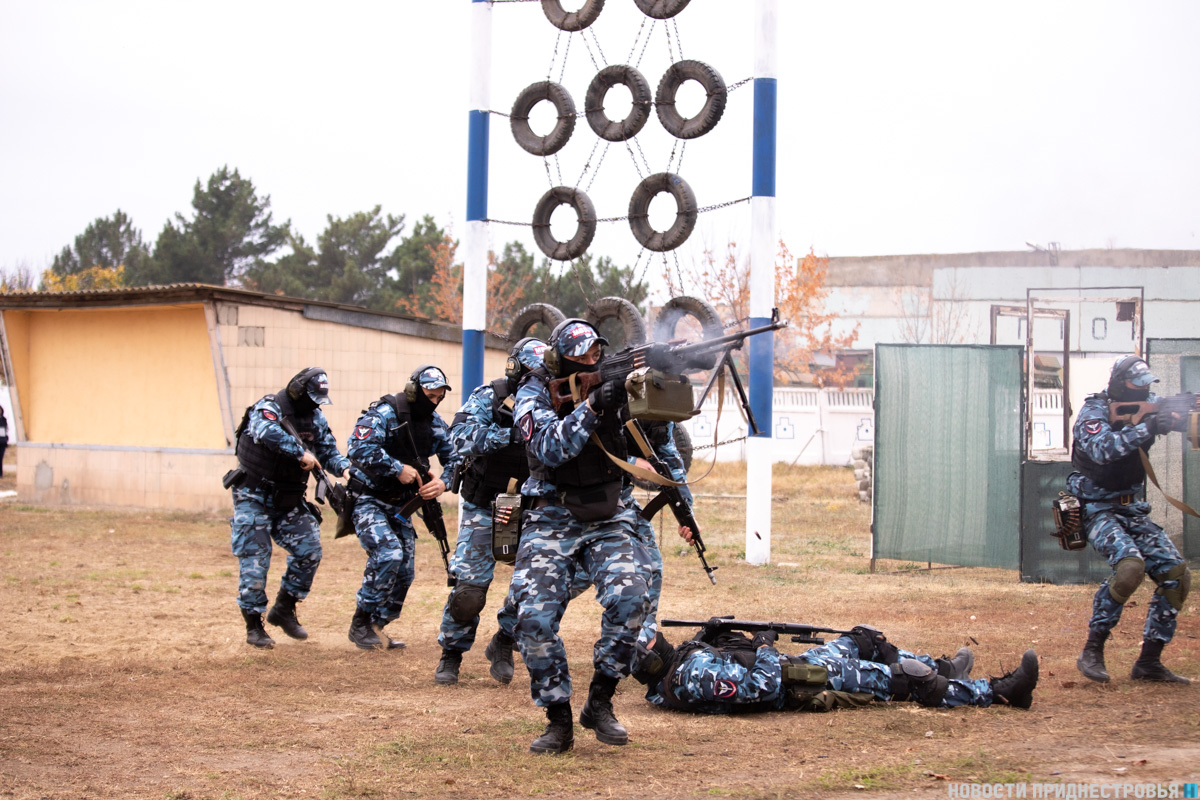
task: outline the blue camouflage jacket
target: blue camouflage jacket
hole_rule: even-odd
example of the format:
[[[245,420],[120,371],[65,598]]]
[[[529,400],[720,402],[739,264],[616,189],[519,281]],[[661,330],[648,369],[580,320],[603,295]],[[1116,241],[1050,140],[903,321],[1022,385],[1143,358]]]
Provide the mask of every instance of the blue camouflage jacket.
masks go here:
[[[460,458],[488,455],[499,451],[512,443],[512,427],[500,427],[493,418],[492,409],[495,392],[490,384],[484,384],[473,391],[458,413],[467,417],[450,429],[450,442]]]
[[[252,406],[247,427],[247,431],[256,443],[281,454],[299,460],[305,451],[302,445],[280,425],[279,419],[282,415],[282,409],[269,395],[260,400]],[[311,450],[325,469],[339,476],[351,465],[350,460],[339,452],[335,439],[322,412],[317,408],[313,413],[314,440],[311,444]]]
[[[779,710],[784,708],[786,696],[783,686],[779,652],[774,646],[765,646],[757,648],[754,666],[748,669],[731,657],[709,647],[697,649],[687,654],[679,665],[663,679],[649,686],[646,695],[647,700],[656,705],[670,705],[662,693],[672,690],[677,700],[687,704],[689,709],[700,713],[721,714],[731,713],[741,706],[760,704]]]
[[[374,488],[383,488],[388,478],[399,479],[404,463],[387,452],[387,446],[398,444],[389,440],[389,432],[397,428],[398,420],[394,409],[390,404],[381,402],[366,411],[358,420],[348,440],[348,454],[354,466],[354,475]],[[436,455],[442,467],[441,479],[448,484],[449,478],[459,461],[459,457],[450,441],[449,430],[443,419],[435,412],[432,417],[432,452],[419,454],[426,458]]]
[[[528,452],[533,457],[550,468],[559,467],[579,455],[601,422],[585,401],[580,403],[572,411],[560,420],[552,405],[548,385],[535,373],[530,373],[517,391],[514,413]],[[520,489],[523,495],[537,497],[555,494],[556,488],[553,483],[530,476]]]
[[[1073,430],[1073,447],[1080,450],[1095,463],[1102,465],[1114,463],[1136,453],[1139,448],[1149,446],[1156,437],[1145,422],[1115,430],[1109,421],[1109,400],[1105,392],[1087,397],[1078,415]],[[1112,490],[1100,486],[1079,471],[1069,474],[1067,483],[1069,491],[1082,499],[1102,501],[1133,493],[1142,487],[1144,480],[1122,489]],[[1154,402],[1158,398],[1151,394],[1148,401]]]

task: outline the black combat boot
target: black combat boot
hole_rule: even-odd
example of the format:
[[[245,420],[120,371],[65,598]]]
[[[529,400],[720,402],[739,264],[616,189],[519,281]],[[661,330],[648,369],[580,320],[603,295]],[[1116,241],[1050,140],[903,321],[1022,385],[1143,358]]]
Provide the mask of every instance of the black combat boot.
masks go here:
[[[990,678],[990,685],[993,693],[994,701],[1027,710],[1032,705],[1032,694],[1038,680],[1039,665],[1036,652],[1031,649],[1024,652],[1019,668],[999,678]]]
[[[569,701],[547,706],[545,710],[549,721],[542,735],[533,741],[530,746],[530,752],[541,754],[560,754],[571,750],[574,744],[572,712]]]
[[[386,650],[406,649],[406,642],[399,640],[390,638],[388,635],[384,634],[382,627],[378,632],[384,645]]]
[[[442,655],[435,672],[434,679],[436,683],[445,685],[456,684],[459,679],[459,672],[462,659],[462,652],[447,649],[443,649]]]
[[[628,733],[615,716],[611,701],[619,679],[611,677],[596,671],[591,682],[588,699],[580,717],[580,724],[585,728],[594,730],[598,741],[611,745],[624,745],[628,743]]]
[[[514,672],[513,650],[514,640],[502,630],[498,630],[494,635],[485,650],[485,656],[491,664],[490,674],[494,679],[503,684],[507,684],[511,682]]]
[[[299,640],[306,640],[308,636],[307,632],[297,619],[296,610],[297,598],[285,590],[281,588],[278,593],[274,604],[267,614],[267,622],[282,629],[287,636]]]
[[[382,649],[384,645],[372,626],[369,613],[364,611],[360,608],[356,608],[349,631],[348,637],[359,649],[369,650]]]
[[[938,675],[950,679],[967,680],[974,663],[974,657],[972,652],[969,648],[963,647],[958,650],[953,658],[940,658],[936,660]]]
[[[272,649],[275,643],[265,631],[260,613],[240,609],[245,622],[247,634],[246,642],[254,647],[262,649]]]
[[[1132,667],[1131,678],[1137,680],[1189,684],[1190,679],[1175,674],[1160,662],[1161,654],[1166,643],[1149,639],[1143,640],[1141,652]]]
[[[1097,682],[1106,683],[1110,681],[1110,677],[1106,670],[1104,659],[1104,645],[1109,635],[1109,631],[1101,633],[1090,630],[1084,649],[1077,659],[1077,668],[1086,678]]]

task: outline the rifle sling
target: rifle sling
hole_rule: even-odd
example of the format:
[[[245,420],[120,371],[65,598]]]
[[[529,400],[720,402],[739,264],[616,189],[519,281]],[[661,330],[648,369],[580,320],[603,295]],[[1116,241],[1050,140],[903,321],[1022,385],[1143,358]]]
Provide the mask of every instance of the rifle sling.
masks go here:
[[[1163,494],[1166,500],[1174,507],[1184,513],[1189,514],[1195,517],[1200,517],[1199,513],[1189,505],[1172,497],[1163,490],[1159,483],[1146,453],[1143,449],[1139,448],[1139,455],[1143,466],[1148,476],[1152,482]]]

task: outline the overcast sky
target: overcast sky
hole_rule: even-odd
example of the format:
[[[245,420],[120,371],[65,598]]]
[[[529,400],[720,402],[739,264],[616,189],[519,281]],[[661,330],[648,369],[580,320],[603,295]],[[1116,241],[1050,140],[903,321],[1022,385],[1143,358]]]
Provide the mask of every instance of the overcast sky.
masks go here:
[[[1064,249],[1099,247],[1200,249],[1200,2],[1172,2],[832,2],[779,0],[778,232],[791,249],[835,256],[1026,249],[1026,242],[1060,242]],[[326,215],[345,216],[377,205],[412,222],[429,213],[461,237],[465,215],[469,0],[134,2],[130,0],[0,0],[0,268],[43,267],[95,218],[125,210],[150,244],[174,212],[189,212],[193,184],[227,163],[270,197],[276,221],[289,220],[312,243],[324,228]],[[550,75],[565,84],[579,108],[596,65],[636,62],[653,88],[677,54],[713,65],[730,86],[753,75],[751,1],[695,0],[672,23],[650,26],[630,0],[609,0],[591,37],[556,35],[536,1],[494,5],[491,108],[507,112],[520,89]],[[582,118],[552,170],[514,145],[506,117],[492,116],[489,217],[524,222],[551,182],[586,187],[601,217],[623,216],[639,172],[623,144],[603,150]],[[723,120],[712,133],[687,144],[680,169],[703,207],[749,196],[751,87],[733,89]],[[747,238],[748,203],[705,214],[680,258],[693,258],[699,247]],[[636,143],[642,172],[665,170],[675,143],[653,116]],[[592,251],[632,264],[639,249],[624,222],[602,224]],[[491,236],[497,249],[512,238],[532,242],[528,228],[496,225]],[[664,197],[651,208],[659,228],[674,212]],[[566,231],[565,209],[554,218],[555,232]]]

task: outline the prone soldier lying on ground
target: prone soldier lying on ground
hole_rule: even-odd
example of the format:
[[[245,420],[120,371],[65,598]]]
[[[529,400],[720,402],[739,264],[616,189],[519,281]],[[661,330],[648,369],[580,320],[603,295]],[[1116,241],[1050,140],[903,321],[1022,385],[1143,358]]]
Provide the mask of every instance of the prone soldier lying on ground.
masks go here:
[[[737,620],[713,618],[693,638],[675,648],[660,631],[651,647],[639,646],[639,660],[633,676],[647,687],[646,699],[653,704],[681,711],[716,714],[786,710],[815,711],[860,707],[874,701],[911,700],[925,706],[946,708],[967,705],[987,707],[997,702],[1028,710],[1038,678],[1038,660],[1034,650],[1026,650],[1017,669],[998,678],[970,679],[974,658],[969,648],[961,648],[953,658],[936,659],[897,648],[879,630],[863,624],[829,642],[793,656],[782,653],[775,646],[779,634],[766,624],[751,637],[737,629]]]

